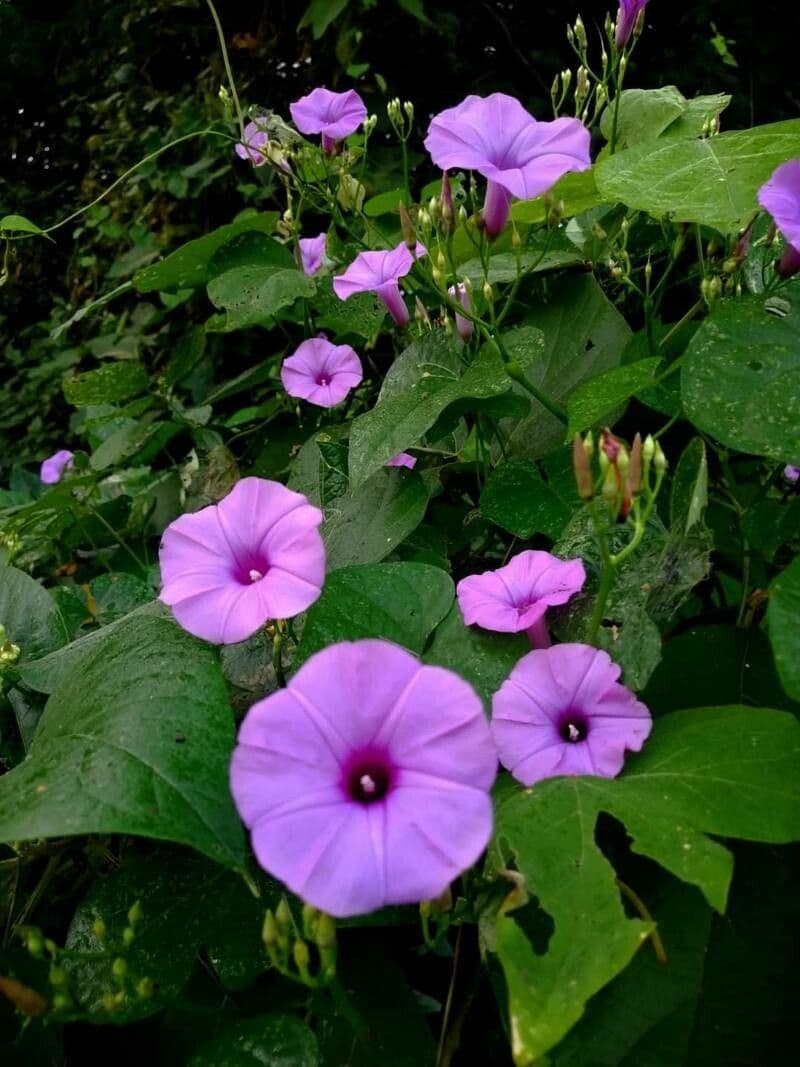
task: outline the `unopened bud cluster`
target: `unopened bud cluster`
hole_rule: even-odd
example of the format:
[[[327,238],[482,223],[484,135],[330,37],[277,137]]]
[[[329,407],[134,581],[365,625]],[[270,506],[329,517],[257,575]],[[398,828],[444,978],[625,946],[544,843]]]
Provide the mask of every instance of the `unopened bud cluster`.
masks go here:
[[[626,519],[639,496],[644,494],[650,501],[658,492],[668,462],[659,443],[649,434],[644,441],[638,432],[630,446],[605,428],[598,437],[597,448],[591,431],[583,438],[577,433],[573,440],[573,466],[578,494],[584,501],[590,501],[599,495],[606,505],[612,522]],[[598,477],[593,470],[593,458],[597,454]]]
[[[262,939],[271,963],[283,975],[311,988],[317,988],[329,984],[336,975],[336,924],[331,916],[308,905],[303,906],[300,927],[296,924],[286,898],[282,898],[275,911],[267,910],[262,927]]]
[[[20,647],[11,641],[4,626],[0,623],[0,672],[4,669],[16,663],[20,655]]]

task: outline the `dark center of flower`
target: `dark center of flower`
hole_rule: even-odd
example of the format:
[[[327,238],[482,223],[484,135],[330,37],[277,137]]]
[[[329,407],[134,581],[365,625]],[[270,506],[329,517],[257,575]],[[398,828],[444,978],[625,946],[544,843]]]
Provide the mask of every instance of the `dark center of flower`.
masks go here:
[[[265,557],[257,555],[242,562],[236,569],[234,576],[236,581],[243,585],[249,585],[257,582],[263,579],[269,569],[269,564]]]
[[[390,769],[386,764],[377,759],[368,759],[354,764],[347,776],[346,788],[349,795],[353,800],[363,804],[369,804],[383,799],[389,791],[392,783],[392,777]]]
[[[327,386],[329,383],[329,378],[323,374],[317,376],[316,380],[316,384],[320,386]]]
[[[589,731],[588,723],[584,715],[580,711],[568,710],[561,718],[559,724],[559,733],[564,742],[577,743],[585,740]]]

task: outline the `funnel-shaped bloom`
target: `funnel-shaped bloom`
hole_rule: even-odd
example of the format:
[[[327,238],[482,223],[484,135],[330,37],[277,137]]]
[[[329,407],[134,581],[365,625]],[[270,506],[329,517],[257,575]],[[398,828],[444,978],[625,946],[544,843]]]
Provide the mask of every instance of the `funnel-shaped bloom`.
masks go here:
[[[57,452],[42,462],[40,470],[40,479],[43,484],[50,485],[58,483],[63,475],[64,471],[69,469],[73,466],[74,453],[68,450],[62,449]]]
[[[313,276],[319,271],[323,264],[326,250],[327,232],[322,232],[318,236],[309,238],[301,238],[298,243],[301,266],[304,273],[308,276]]]
[[[649,0],[620,0],[619,8],[616,21],[615,41],[618,48],[624,47],[630,38],[639,15]]]
[[[428,254],[426,248],[418,242],[414,253],[402,242],[391,251],[376,250],[359,253],[343,274],[333,278],[333,288],[337,296],[344,301],[355,294],[363,292],[374,292],[382,301],[396,323],[402,327],[408,323],[410,316],[400,291],[398,280],[412,270],[416,260]]]
[[[476,624],[485,629],[503,632],[527,631],[533,644],[538,647],[546,647],[549,643],[545,620],[548,607],[564,604],[584,586],[585,572],[581,559],[563,561],[545,551],[527,550],[516,555],[504,567],[465,578],[458,583],[457,594],[460,609],[466,625]]]
[[[236,153],[241,159],[248,160],[259,167],[267,163],[266,148],[269,141],[268,134],[258,126],[256,122],[251,121],[245,125],[243,141],[236,144],[235,149]]]
[[[159,599],[172,607],[173,614],[182,627],[194,635],[214,643],[229,644],[245,640],[269,620],[290,618],[305,610],[319,597],[325,574],[325,550],[318,528],[323,514],[303,496],[274,481],[251,477],[240,480],[221,502],[182,516],[169,525],[163,534],[159,555],[163,587]]]
[[[652,724],[649,710],[619,681],[620,669],[605,652],[583,644],[561,644],[546,649],[534,650],[520,660],[493,699],[492,733],[502,762],[520,782],[527,786],[547,777],[583,774],[614,778],[622,769],[626,750],[639,751],[650,732]]]
[[[501,231],[506,221],[512,196],[528,200],[548,191],[566,172],[587,170],[590,165],[590,134],[578,119],[564,117],[548,122],[539,122],[525,110],[517,99],[502,93],[494,93],[487,97],[471,95],[459,104],[436,115],[430,123],[425,145],[435,164],[443,169],[466,168],[480,172],[488,181],[483,217],[487,233],[493,237]]]
[[[261,866],[309,903],[337,917],[367,913],[388,905],[410,904],[438,897],[458,874],[477,860],[489,840],[493,821],[489,794],[496,772],[496,754],[479,698],[465,681],[446,669],[422,665],[411,653],[381,639],[334,644],[312,656],[283,688],[252,706],[241,727],[230,770],[231,790],[240,815],[251,832],[252,847]]]
[[[416,466],[417,458],[408,453],[402,452],[386,462],[385,466],[390,467],[412,469]]]
[[[302,342],[293,355],[284,360],[281,369],[281,381],[288,394],[324,408],[330,408],[343,401],[351,390],[361,383],[363,376],[362,364],[356,352],[348,345],[333,345],[323,334]]]
[[[758,200],[762,207],[771,214],[777,227],[786,240],[789,247],[778,265],[778,272],[784,276],[790,276],[800,271],[800,158],[781,164],[773,173],[769,180],[759,189]]]
[[[784,468],[783,474],[786,481],[793,485],[797,485],[800,480],[800,467],[793,465],[786,465]]]
[[[316,88],[310,93],[290,105],[291,116],[298,129],[305,134],[321,134],[323,150],[327,153],[332,152],[337,141],[354,133],[367,117],[367,109],[358,93],[354,90],[338,93],[322,88]]]

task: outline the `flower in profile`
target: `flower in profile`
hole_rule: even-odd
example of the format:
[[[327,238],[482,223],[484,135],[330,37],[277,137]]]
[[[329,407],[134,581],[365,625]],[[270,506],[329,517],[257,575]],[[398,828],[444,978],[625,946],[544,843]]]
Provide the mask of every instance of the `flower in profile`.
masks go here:
[[[247,639],[269,620],[290,618],[305,610],[319,597],[325,574],[325,550],[318,528],[323,513],[309,503],[306,497],[270,480],[252,477],[241,479],[221,502],[182,516],[166,527],[158,553],[163,585],[159,598],[171,607],[175,618],[185,630],[212,643],[231,644]]]
[[[300,261],[303,272],[309,277],[315,275],[323,265],[326,250],[327,232],[322,232],[318,236],[309,238],[302,238],[298,241]]]
[[[58,451],[43,461],[40,468],[40,481],[46,485],[52,485],[58,483],[61,479],[65,471],[72,468],[74,459],[74,453],[68,450],[63,449]]]
[[[786,465],[784,468],[783,474],[786,481],[793,485],[797,485],[800,480],[800,466]]]
[[[778,273],[786,278],[800,271],[800,159],[795,159],[780,165],[758,192],[758,200],[761,206],[771,214],[777,227],[787,242],[787,249],[777,266]]]
[[[496,754],[479,698],[466,682],[445,668],[422,665],[410,652],[381,639],[333,644],[309,658],[286,686],[252,706],[242,724],[230,768],[231,789],[239,814],[251,832],[252,847],[261,866],[311,905],[339,918],[366,913],[388,905],[409,904],[438,897],[458,874],[477,860],[487,844],[493,827],[489,792],[496,774]]]
[[[413,251],[403,241],[390,251],[379,250],[360,252],[343,274],[333,278],[333,287],[337,296],[343,301],[358,293],[373,292],[380,298],[396,323],[402,327],[408,323],[410,316],[399,288],[399,279],[411,271],[416,260],[428,254],[426,249],[420,242]]]
[[[348,345],[334,345],[322,334],[301,343],[293,355],[284,360],[281,369],[281,382],[290,396],[306,400],[314,405],[326,408],[333,407],[345,399],[349,392],[362,382],[363,372],[361,361],[353,348]]]
[[[614,778],[622,769],[626,750],[639,751],[650,732],[652,724],[649,711],[628,688],[618,682],[621,670],[604,651],[583,644],[560,644],[547,649],[533,650],[521,659],[493,698],[492,732],[503,765],[526,787],[547,777],[583,774]]]
[[[478,171],[488,182],[483,214],[486,231],[491,238],[501,231],[507,220],[511,196],[530,200],[547,191],[568,171],[584,171],[590,167],[590,133],[578,119],[566,117],[547,122],[538,122],[515,98],[502,93],[494,93],[487,97],[469,95],[457,106],[441,112],[432,119],[424,145],[436,165],[443,169],[464,168]]]
[[[417,458],[410,454],[405,452],[401,452],[385,463],[385,466],[390,467],[412,469],[417,465]]]
[[[550,643],[545,620],[548,607],[564,604],[583,587],[586,575],[582,561],[578,559],[563,561],[546,551],[526,550],[516,555],[503,567],[461,579],[457,587],[458,602],[466,626],[476,624],[485,629],[502,632],[526,631],[535,647],[546,647]]]
[[[624,48],[630,39],[640,13],[644,10],[648,0],[619,0],[619,10],[617,14],[617,28],[614,37],[618,48]]]
[[[455,285],[448,287],[448,294],[453,300],[457,300],[466,311],[472,313],[472,306],[470,294],[465,283],[460,282]],[[464,316],[456,313],[455,318],[456,329],[461,339],[466,343],[472,337],[474,330],[474,326],[472,321]]]
[[[255,122],[251,121],[245,125],[243,140],[235,145],[235,151],[239,158],[250,161],[253,165],[259,167],[264,165],[267,161],[266,149],[269,142],[268,134]]]
[[[337,141],[355,132],[367,117],[367,109],[358,93],[354,90],[338,93],[322,88],[318,88],[290,105],[291,116],[298,129],[305,134],[321,134],[323,150],[327,153],[332,152]]]

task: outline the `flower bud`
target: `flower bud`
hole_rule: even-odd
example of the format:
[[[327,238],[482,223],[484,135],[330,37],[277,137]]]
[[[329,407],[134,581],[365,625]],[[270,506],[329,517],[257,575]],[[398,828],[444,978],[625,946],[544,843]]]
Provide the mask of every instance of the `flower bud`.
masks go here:
[[[554,112],[557,107],[560,96],[560,78],[558,74],[554,78],[550,92],[552,105]]]
[[[60,992],[53,997],[53,1011],[62,1013],[70,1010],[73,1005],[72,999],[66,993]]]
[[[442,175],[441,198],[440,196],[442,222],[446,232],[452,233],[455,227],[455,211],[451,185],[449,178],[448,172],[444,171]]]
[[[400,200],[398,207],[402,233],[406,246],[411,250],[415,250],[417,245],[417,236],[406,207],[404,203]]]
[[[271,910],[267,910],[264,919],[262,927],[262,941],[268,950],[276,945],[279,939],[279,929],[274,915]]]
[[[319,913],[312,905],[305,903],[302,909],[302,923],[304,936],[308,938],[312,938],[314,934]]]
[[[589,458],[580,434],[576,433],[573,440],[573,467],[578,494],[582,500],[591,500],[594,495],[594,483]]]
[[[378,116],[375,114],[370,114],[364,122],[364,128],[365,136],[369,137],[376,127],[378,120]]]
[[[57,988],[66,986],[68,981],[68,975],[65,969],[56,965],[51,965],[49,972],[49,980],[51,985]]]
[[[102,1004],[105,1011],[112,1014],[117,1008],[117,1003],[115,995],[112,993],[108,992],[102,995]]]
[[[135,939],[135,930],[129,926],[123,930],[122,937],[123,944],[125,947],[129,947]]]
[[[279,928],[285,930],[291,930],[293,924],[291,912],[286,897],[282,897],[275,911],[275,918]]]
[[[613,466],[609,465],[606,471],[602,485],[601,492],[603,499],[610,505],[615,504],[619,494],[618,477],[617,472]]]
[[[493,290],[491,285],[487,279],[483,286],[483,294],[485,301],[489,304],[493,304]]]
[[[655,453],[653,462],[655,471],[659,474],[663,474],[667,467],[667,461],[664,453],[660,445],[660,443],[656,442],[655,447]]]
[[[139,980],[136,986],[136,994],[139,999],[146,1000],[150,999],[154,996],[155,987],[152,978],[145,976]]]
[[[114,977],[118,979],[123,979],[127,972],[127,961],[122,957],[118,957],[113,960],[111,971]]]
[[[409,120],[409,121],[413,121],[415,112],[414,105],[412,101],[405,101],[403,105],[404,110]]]
[[[628,473],[628,491],[631,496],[636,496],[642,490],[642,466],[643,448],[641,436],[638,432],[634,439],[630,454],[630,463]]]
[[[335,921],[331,916],[324,912],[320,912],[316,927],[315,942],[320,951],[330,949],[336,945],[336,926]]]
[[[620,445],[617,457],[616,464],[618,470],[621,476],[625,478],[629,471],[630,461],[628,451],[624,445]]]
[[[103,919],[98,916],[94,921],[92,927],[92,931],[94,935],[99,941],[103,941],[106,935],[107,931],[106,925]]]
[[[511,238],[512,248],[515,250],[519,250],[522,244],[522,240],[520,235],[515,225],[512,222],[512,233]]]
[[[643,443],[643,456],[644,462],[647,467],[652,463],[655,453],[655,441],[652,435],[648,434]]]
[[[310,952],[307,943],[301,939],[297,939],[294,944],[293,949],[293,957],[296,965],[302,973],[307,971],[310,960]]]
[[[129,923],[133,925],[140,921],[144,914],[141,901],[137,900],[131,907],[128,912],[127,918]]]
[[[43,954],[45,946],[43,937],[40,930],[36,928],[31,928],[25,932],[25,939],[26,947],[31,956],[35,958],[40,958]]]
[[[574,31],[575,37],[580,47],[584,50],[587,46],[587,38],[584,24],[580,15],[579,14],[575,22]]]

